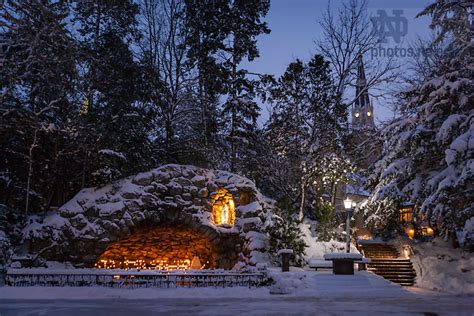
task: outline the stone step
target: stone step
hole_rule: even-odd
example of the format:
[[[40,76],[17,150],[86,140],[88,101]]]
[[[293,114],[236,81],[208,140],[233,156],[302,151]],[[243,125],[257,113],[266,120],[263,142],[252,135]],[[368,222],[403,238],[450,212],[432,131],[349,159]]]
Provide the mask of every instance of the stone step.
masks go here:
[[[411,264],[411,262],[409,261],[392,259],[391,261],[390,259],[384,260],[379,260],[373,259],[369,262],[372,264],[391,264],[395,265],[400,264]]]
[[[385,278],[385,279],[403,286],[413,286],[415,282],[416,274],[415,270],[413,269],[413,265],[410,259],[400,258],[400,254],[396,248],[390,245],[382,244],[372,244],[368,245],[361,245],[363,251],[365,256],[371,259],[371,263],[367,264],[367,270],[380,276]]]
[[[390,251],[397,252],[399,251],[395,248],[369,248],[363,247],[364,251],[375,252],[383,252]]]
[[[409,266],[378,266],[368,265],[367,268],[381,271],[399,271],[414,270],[412,265]]]
[[[380,256],[376,257],[372,256],[367,256],[366,254],[366,257],[372,259],[372,260],[381,259],[396,259],[399,257],[395,255],[389,256]]]
[[[402,272],[410,271],[410,272],[415,270],[411,267],[395,268],[383,268],[371,267],[366,268],[369,270],[385,272],[394,271],[404,271]]]
[[[413,270],[413,266],[409,265],[403,266],[381,266],[367,265],[367,269],[372,269],[380,271],[389,271],[394,270],[392,271],[407,270]]]
[[[390,272],[372,271],[375,273],[379,275],[380,275],[388,277],[397,277],[401,276],[406,277],[414,277],[416,276],[415,272],[398,272],[392,271],[394,272]]]
[[[374,273],[385,278],[386,279],[393,281],[394,280],[407,280],[414,281],[414,280],[416,276],[414,273],[410,274],[386,274]]]
[[[367,265],[372,266],[388,266],[393,267],[408,266],[412,266],[412,263],[407,262],[393,263],[389,263],[383,262],[385,263],[371,263]]]
[[[394,248],[392,249],[393,248],[385,249],[373,249],[361,248],[365,251],[363,252],[398,252],[398,250]]]
[[[411,262],[410,259],[395,258],[391,259],[382,259],[374,258],[370,261],[372,262],[379,263],[406,263],[406,262],[410,263]]]
[[[408,275],[398,274],[394,274],[388,275],[375,273],[378,275],[382,276],[387,279],[393,280],[396,279],[414,279],[415,277],[415,275],[413,274]]]
[[[363,247],[364,251],[380,252],[391,251],[396,251],[394,252],[398,251],[397,249],[392,247],[390,248],[369,248]]]
[[[415,281],[415,276],[391,276],[379,275],[379,276],[384,278],[385,279],[395,283],[404,282],[410,282],[414,283]]]
[[[410,268],[398,269],[382,269],[372,268],[371,267],[367,268],[368,271],[372,271],[376,273],[410,273],[414,273],[414,269]]]

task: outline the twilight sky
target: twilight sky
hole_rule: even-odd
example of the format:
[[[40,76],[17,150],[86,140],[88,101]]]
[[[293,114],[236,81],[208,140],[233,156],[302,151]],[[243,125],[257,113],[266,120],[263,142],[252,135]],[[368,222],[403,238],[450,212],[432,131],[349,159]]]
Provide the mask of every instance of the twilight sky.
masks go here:
[[[271,7],[266,20],[272,32],[268,35],[259,36],[258,43],[261,57],[250,63],[246,63],[242,66],[254,72],[273,74],[277,76],[282,74],[289,63],[297,58],[308,60],[312,54],[317,52],[314,41],[322,36],[321,29],[318,22],[322,17],[327,7],[328,0],[271,0]],[[397,44],[393,38],[389,38],[387,43],[382,46],[386,48],[392,48],[396,46],[400,48],[408,48],[409,43],[420,37],[427,38],[430,33],[428,26],[431,18],[414,18],[428,4],[432,2],[428,0],[369,0],[367,11],[369,16],[378,16],[378,10],[385,10],[389,16],[393,16],[392,10],[403,10],[402,16],[407,18],[408,22],[407,34],[403,37],[401,42]],[[378,123],[393,116],[392,111],[386,106],[387,100],[372,100],[375,107],[375,118]],[[336,10],[340,7],[342,0],[331,0],[330,5],[331,9]],[[399,64],[405,67],[411,58],[400,56]],[[263,104],[261,123],[268,118],[268,112]],[[372,56],[364,56],[364,59],[375,58]]]

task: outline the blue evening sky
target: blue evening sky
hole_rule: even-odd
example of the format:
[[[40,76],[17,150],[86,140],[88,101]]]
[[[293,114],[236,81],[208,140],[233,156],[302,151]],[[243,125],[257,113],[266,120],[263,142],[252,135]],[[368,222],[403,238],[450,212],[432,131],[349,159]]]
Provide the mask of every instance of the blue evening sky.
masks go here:
[[[314,41],[322,36],[322,31],[319,23],[327,7],[328,0],[271,0],[271,8],[265,19],[271,30],[270,35],[262,35],[257,39],[261,57],[250,63],[244,63],[244,67],[254,72],[271,74],[278,76],[282,74],[289,63],[297,58],[308,60],[312,54],[318,52]],[[378,16],[378,10],[385,10],[389,16],[393,15],[391,10],[404,10],[402,15],[408,19],[408,28],[407,33],[397,45],[391,37],[387,43],[383,44],[385,48],[394,47],[403,47],[408,48],[409,44],[419,37],[427,38],[430,33],[429,27],[430,17],[416,18],[417,14],[428,4],[432,2],[427,0],[371,0],[368,4],[367,12],[369,16]],[[377,123],[393,116],[387,100],[372,100],[375,107],[375,116]],[[330,5],[331,10],[336,10],[340,7],[343,0],[331,0]],[[260,122],[264,122],[268,116],[267,106],[263,104],[262,115]],[[404,68],[409,61],[410,57],[400,57],[400,63]],[[364,59],[371,58],[371,56],[364,56]]]

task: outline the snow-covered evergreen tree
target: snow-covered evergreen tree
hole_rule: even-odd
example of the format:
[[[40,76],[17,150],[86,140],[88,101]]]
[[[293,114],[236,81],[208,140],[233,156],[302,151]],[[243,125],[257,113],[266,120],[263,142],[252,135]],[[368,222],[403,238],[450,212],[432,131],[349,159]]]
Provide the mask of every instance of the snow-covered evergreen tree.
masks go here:
[[[142,97],[139,87],[140,79],[139,69],[131,47],[137,35],[137,23],[138,5],[132,1],[111,2],[95,1],[86,1],[76,3],[74,20],[78,28],[78,43],[81,55],[80,64],[82,71],[81,87],[84,105],[81,118],[84,128],[80,129],[82,139],[86,141],[84,159],[85,168],[92,177],[86,181],[96,185],[106,183],[134,172],[142,170],[150,165],[152,155],[149,134],[151,121],[150,112],[139,102]]]
[[[304,261],[304,253],[307,246],[302,237],[302,233],[298,225],[297,221],[294,220],[294,215],[292,211],[291,201],[284,199],[280,203],[277,215],[275,216],[273,225],[268,226],[266,230],[270,238],[269,239],[270,253],[277,254],[280,249],[290,249],[293,251],[292,260],[296,265],[301,265]],[[274,258],[276,262],[281,263],[280,258]]]
[[[472,56],[472,5],[471,1],[453,0],[438,0],[419,14],[433,16],[431,27],[437,32],[435,42],[446,41],[446,47],[436,67],[418,84],[412,87],[404,96],[404,105],[401,109],[401,115],[383,129],[384,142],[381,160],[376,163],[376,168],[370,180],[375,190],[370,202],[375,203],[397,201],[410,201],[419,207],[421,217],[425,217],[444,235],[464,227],[466,221],[474,215],[474,106],[474,90],[472,78],[474,78],[474,60]],[[387,220],[382,207],[371,215],[382,220]]]
[[[223,166],[222,162],[226,157],[223,153],[226,146],[223,136],[222,123],[219,98],[225,94],[225,85],[228,75],[221,59],[217,54],[223,49],[223,40],[226,36],[225,20],[228,5],[226,1],[214,1],[211,6],[207,1],[191,0],[185,0],[187,38],[186,42],[188,63],[192,65],[196,71],[195,102],[198,107],[197,111],[193,111],[190,116],[192,121],[189,125],[192,129],[192,143],[195,163],[202,161],[204,165],[215,168]]]
[[[250,62],[259,56],[256,37],[261,34],[266,34],[270,32],[265,21],[260,20],[268,13],[270,4],[268,0],[257,0],[255,1],[229,1],[227,5],[222,26],[227,37],[223,38],[223,46],[221,51],[225,56],[222,64],[228,76],[225,85],[228,98],[223,108],[223,114],[226,118],[223,123],[230,149],[229,170],[234,171],[242,171],[239,165],[243,157],[249,154],[249,145],[257,129],[256,123],[260,110],[258,105],[255,101],[257,81],[249,78],[248,71],[240,68],[241,63],[245,57]]]
[[[0,134],[0,172],[2,176],[0,180],[1,195],[4,202],[28,213],[30,209],[63,202],[71,187],[67,180],[73,172],[73,168],[68,168],[68,162],[74,154],[72,123],[76,111],[74,99],[74,88],[76,80],[75,55],[74,43],[65,25],[69,12],[68,4],[56,1],[6,1],[2,6],[2,26],[6,31],[4,35],[9,49],[0,72],[2,84]]]

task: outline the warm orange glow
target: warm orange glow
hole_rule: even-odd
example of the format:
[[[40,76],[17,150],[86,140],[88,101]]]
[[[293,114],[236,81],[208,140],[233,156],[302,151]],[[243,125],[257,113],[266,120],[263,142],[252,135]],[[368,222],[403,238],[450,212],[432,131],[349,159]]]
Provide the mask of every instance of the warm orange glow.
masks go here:
[[[195,270],[197,269],[201,269],[202,267],[201,261],[200,261],[199,257],[195,256],[192,260],[190,264],[189,269]]]
[[[212,268],[216,266],[216,260],[214,246],[210,239],[202,233],[193,230],[183,225],[176,224],[172,225],[162,225],[155,227],[144,227],[126,238],[110,244],[104,251],[93,267],[107,269],[115,269],[162,270],[184,270],[191,269]]]
[[[408,230],[407,228],[407,232],[406,230],[408,236],[411,238],[414,238],[415,234],[415,230],[413,228],[409,228]]]
[[[235,220],[235,205],[232,194],[225,189],[221,188],[215,194],[212,199],[212,209],[213,217],[215,224],[220,225],[222,224],[233,225]]]
[[[426,227],[426,226],[421,228],[421,234],[426,236],[430,236],[434,235],[434,230],[430,227]]]
[[[399,211],[399,221],[403,223],[406,222],[412,222],[413,220],[413,208],[409,207],[405,207],[407,208],[401,208]]]
[[[127,270],[131,269],[144,270],[180,270],[197,269],[201,269],[201,267],[191,267],[191,263],[190,259],[169,261],[167,260],[160,260],[158,259],[149,261],[141,259],[137,260],[132,260],[118,261],[107,259],[103,259],[94,265],[96,268],[111,269],[123,269]]]

